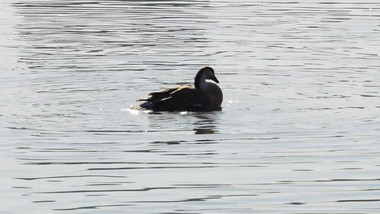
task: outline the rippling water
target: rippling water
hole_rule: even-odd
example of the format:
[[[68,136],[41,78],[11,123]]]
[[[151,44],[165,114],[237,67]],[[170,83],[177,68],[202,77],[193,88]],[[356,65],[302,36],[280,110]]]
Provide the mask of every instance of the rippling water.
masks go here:
[[[2,27],[0,35],[0,109],[1,213],[278,213],[380,213],[380,5],[376,0],[324,1],[199,1],[195,1],[31,0],[5,0],[0,3],[0,23]],[[204,65],[211,65],[215,70],[225,97],[222,112],[208,113],[136,113],[128,110],[141,97],[152,91],[179,83],[191,83],[197,70]]]

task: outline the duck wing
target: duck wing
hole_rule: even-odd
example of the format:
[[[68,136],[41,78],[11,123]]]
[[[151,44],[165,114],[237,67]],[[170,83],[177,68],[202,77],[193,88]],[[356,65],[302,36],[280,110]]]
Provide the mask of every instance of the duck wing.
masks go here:
[[[145,101],[137,106],[133,107],[133,109],[142,110],[165,111],[182,111],[187,110],[193,106],[199,106],[199,102],[201,94],[198,89],[191,85],[178,85],[161,91],[155,92],[150,93],[147,98],[139,99],[139,101]]]
[[[154,106],[153,110],[158,111],[202,111],[205,105],[209,105],[207,103],[207,99],[204,99],[204,96],[202,92],[198,89],[197,89],[193,86],[181,86],[176,90],[169,93],[168,96],[162,99],[154,105]]]
[[[142,110],[165,111],[201,111],[220,110],[218,109],[212,109],[213,104],[214,102],[213,98],[206,94],[202,91],[200,89],[196,89],[193,85],[182,85],[176,86],[160,91],[150,93],[148,97],[144,99],[139,100],[144,102],[137,106],[133,107],[133,109]]]
[[[147,98],[139,99],[139,101],[146,101],[151,103],[154,104],[161,101],[162,100],[166,98],[169,98],[173,92],[178,90],[180,88],[185,86],[182,85],[178,85],[167,89],[165,89],[161,91],[149,93],[148,97]]]

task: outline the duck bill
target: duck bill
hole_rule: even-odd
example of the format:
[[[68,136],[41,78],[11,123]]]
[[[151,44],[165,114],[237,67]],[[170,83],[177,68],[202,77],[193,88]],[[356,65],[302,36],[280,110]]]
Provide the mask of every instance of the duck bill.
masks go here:
[[[217,83],[219,83],[218,79],[214,76],[210,78],[212,79],[210,80],[212,80]]]

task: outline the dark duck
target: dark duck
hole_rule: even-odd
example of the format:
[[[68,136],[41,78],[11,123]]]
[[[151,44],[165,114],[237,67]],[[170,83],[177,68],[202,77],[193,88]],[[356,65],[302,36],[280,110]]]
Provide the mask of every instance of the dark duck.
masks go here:
[[[160,91],[150,93],[147,98],[138,100],[143,102],[137,106],[133,107],[133,109],[141,110],[164,111],[201,111],[205,112],[210,111],[219,111],[223,108],[221,106],[223,99],[223,93],[218,85],[219,81],[215,76],[214,70],[210,67],[202,67],[195,76],[194,85],[182,85],[176,86]]]

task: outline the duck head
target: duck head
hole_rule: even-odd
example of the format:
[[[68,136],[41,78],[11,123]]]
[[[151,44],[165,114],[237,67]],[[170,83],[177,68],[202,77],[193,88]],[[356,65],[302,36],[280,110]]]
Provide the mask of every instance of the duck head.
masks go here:
[[[195,78],[194,84],[196,88],[201,89],[205,87],[202,87],[207,85],[206,82],[207,79],[212,80],[217,83],[219,83],[218,79],[215,77],[215,73],[213,69],[210,67],[206,66],[206,67],[201,68],[198,72]]]

